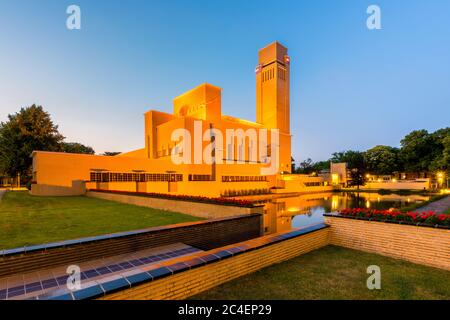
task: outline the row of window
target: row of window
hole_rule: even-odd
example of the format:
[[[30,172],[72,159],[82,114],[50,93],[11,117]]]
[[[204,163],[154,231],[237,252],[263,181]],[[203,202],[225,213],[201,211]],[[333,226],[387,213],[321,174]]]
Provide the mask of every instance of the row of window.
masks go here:
[[[164,182],[173,181],[171,182],[183,181],[183,174],[153,173],[126,173],[104,172],[90,172],[90,181],[97,182]]]
[[[284,68],[280,67],[278,67],[278,78],[282,80],[286,80],[286,70]]]
[[[222,182],[260,182],[267,181],[267,176],[222,176]]]
[[[275,72],[273,68],[272,68],[268,70],[263,72],[262,75],[262,81],[265,82],[270,80],[274,78],[275,74]]]
[[[90,181],[95,182],[169,182],[167,181],[176,182],[183,181],[183,174],[155,173],[128,173],[106,172],[90,172]],[[267,181],[267,176],[222,176],[222,182],[262,182]],[[212,175],[206,174],[188,174],[188,181],[212,181]],[[312,185],[316,183],[308,183]],[[305,184],[309,186],[307,182]]]
[[[323,182],[305,182],[305,184],[304,182],[305,186],[309,187],[316,186],[322,186],[324,185]]]
[[[189,174],[188,179],[188,181],[212,181],[212,175],[204,174]]]
[[[268,70],[263,72],[262,75],[262,82],[265,82],[270,80],[274,78],[275,76],[275,72],[274,68],[272,68]],[[287,77],[287,72],[284,68],[280,67],[278,67],[278,78],[285,81]]]
[[[226,159],[231,160],[244,160],[257,161],[254,159],[250,159],[252,157],[255,146],[254,145],[254,141],[250,140],[249,139],[249,143],[240,143],[239,145],[232,143],[228,143],[226,153]],[[180,155],[182,152],[182,148],[177,145],[173,147],[169,145],[168,147],[161,150],[157,151],[157,157],[171,156],[173,149],[175,154]],[[266,153],[269,158],[271,155],[271,145],[266,145]],[[249,159],[246,158],[244,147],[247,153]],[[237,158],[235,157],[237,152]]]

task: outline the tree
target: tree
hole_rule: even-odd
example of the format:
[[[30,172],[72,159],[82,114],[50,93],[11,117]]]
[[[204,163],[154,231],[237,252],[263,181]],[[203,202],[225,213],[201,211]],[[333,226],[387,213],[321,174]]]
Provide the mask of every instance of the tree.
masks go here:
[[[80,143],[72,142],[62,142],[60,145],[60,151],[63,152],[69,153],[88,154],[95,154],[95,152],[93,148],[89,146],[86,146]]]
[[[349,150],[348,151],[336,152],[332,154],[332,158],[330,160],[331,162],[336,163],[345,162],[348,164],[348,168],[351,169],[359,169],[363,170],[365,167],[364,152]]]
[[[294,173],[296,172],[295,160],[291,155],[291,172]]]
[[[388,146],[379,145],[375,147],[366,151],[365,154],[365,158],[366,170],[370,173],[378,175],[392,174],[391,173],[400,169],[398,157],[398,149]]]
[[[366,179],[364,170],[362,169],[355,168],[350,170],[350,176],[351,180],[349,184],[351,186],[357,186],[358,190],[359,188],[359,187],[365,184]]]
[[[450,148],[449,144],[450,140],[450,128],[449,127],[440,129],[431,134],[431,137],[433,141],[433,149],[432,160],[428,167],[429,170],[433,172],[440,171],[446,171],[450,169],[450,164],[448,154],[450,152]]]
[[[437,148],[435,140],[432,135],[429,134],[427,130],[415,130],[404,137],[401,141],[401,148],[399,154],[400,160],[401,160],[405,171],[414,172],[419,172],[428,171],[431,164],[436,156],[436,148]]]
[[[312,172],[313,170],[313,164],[312,159],[309,158],[301,162],[300,163],[299,168],[299,172],[304,174],[308,174]]]
[[[29,175],[32,160],[31,157],[32,152],[36,150],[49,151],[58,151],[64,138],[58,131],[58,126],[53,123],[49,114],[40,106],[34,104],[26,108],[22,108],[19,112],[12,115],[8,115],[8,122],[0,122],[0,170],[11,176],[15,176],[20,173],[22,175]]]
[[[443,144],[444,148],[442,156],[442,168],[443,166],[448,173],[450,170],[450,135],[447,135],[443,140]]]
[[[102,154],[104,156],[115,156],[121,154],[121,152],[111,152],[107,151]]]
[[[330,169],[330,161],[326,160],[328,161],[319,161],[314,163],[313,166],[313,170],[317,172],[321,172],[319,171]]]

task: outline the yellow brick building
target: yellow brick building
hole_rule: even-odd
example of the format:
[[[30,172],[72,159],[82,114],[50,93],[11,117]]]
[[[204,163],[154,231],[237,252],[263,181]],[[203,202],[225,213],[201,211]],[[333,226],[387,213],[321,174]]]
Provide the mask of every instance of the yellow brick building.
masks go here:
[[[278,184],[279,178],[291,172],[290,104],[289,99],[290,59],[286,48],[276,41],[259,51],[259,60],[256,69],[256,123],[222,114],[221,97],[221,88],[205,83],[173,99],[173,114],[152,110],[145,113],[145,144],[144,148],[111,157],[107,156],[45,152],[37,151],[33,152],[33,180],[32,193],[38,195],[50,195],[79,194],[84,192],[84,186],[91,188],[115,190],[216,196],[232,193],[236,194],[241,190],[257,190],[268,189]],[[174,157],[181,159],[178,163],[174,162]]]

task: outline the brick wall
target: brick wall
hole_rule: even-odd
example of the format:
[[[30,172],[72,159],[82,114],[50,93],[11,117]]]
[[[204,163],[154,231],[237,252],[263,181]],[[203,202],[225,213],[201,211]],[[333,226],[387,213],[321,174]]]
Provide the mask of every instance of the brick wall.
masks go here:
[[[143,284],[121,291],[103,296],[101,299],[114,300],[125,300],[130,299],[134,300],[169,299],[183,299],[209,289],[226,282],[258,270],[267,266],[281,262],[322,247],[328,244],[328,234],[329,228],[325,228],[287,240],[258,248],[224,260],[205,265],[201,267],[172,275],[162,279],[153,281]],[[226,247],[220,250],[226,250]]]
[[[251,208],[225,205],[220,205],[187,201],[165,199],[119,194],[88,191],[85,195],[92,197],[129,204],[146,207],[171,211],[182,213],[203,218],[211,219],[236,216],[253,213],[263,213],[263,206],[256,206]]]
[[[201,249],[206,250],[254,238],[260,236],[262,231],[262,217],[259,213],[240,216],[196,222],[184,223],[110,235],[83,239],[39,246],[6,250],[0,256],[0,277],[21,272],[26,272],[44,268],[96,259],[174,243],[181,242]]]
[[[419,226],[361,220],[347,218],[326,216],[325,221],[330,227],[330,244],[336,245],[406,260],[411,262],[440,268],[450,270],[450,230]]]

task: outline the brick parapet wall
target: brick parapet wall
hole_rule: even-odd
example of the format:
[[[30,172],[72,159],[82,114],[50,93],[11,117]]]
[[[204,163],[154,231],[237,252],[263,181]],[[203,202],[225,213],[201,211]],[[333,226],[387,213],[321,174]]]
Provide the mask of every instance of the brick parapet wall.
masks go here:
[[[247,215],[225,218],[194,222],[182,223],[174,225],[150,228],[136,231],[126,232],[87,238],[76,240],[72,240],[29,247],[12,249],[0,251],[0,277],[23,272],[27,272],[35,270],[91,260],[121,254],[129,253],[134,251],[166,245],[179,242],[187,244],[204,250],[208,250],[233,243],[255,238],[261,236],[262,224],[262,216],[258,214],[247,214]]]
[[[330,244],[336,245],[406,260],[411,262],[449,270],[450,270],[450,230],[420,226],[409,225],[353,219],[351,218],[327,216],[324,221],[330,226]]]
[[[263,268],[298,256],[327,245],[329,241],[328,229],[330,229],[326,227],[288,240],[256,248],[253,250],[234,256],[230,258],[171,275],[167,277],[142,284],[128,289],[105,295],[100,299],[115,300],[121,300],[184,299],[212,288],[226,282],[245,275]],[[227,250],[227,246],[219,249],[222,250]],[[245,245],[246,242],[234,245]],[[214,253],[213,251],[207,253]]]

